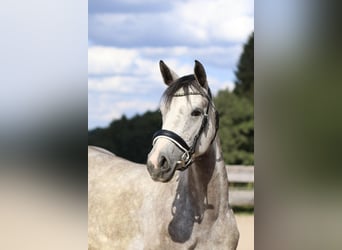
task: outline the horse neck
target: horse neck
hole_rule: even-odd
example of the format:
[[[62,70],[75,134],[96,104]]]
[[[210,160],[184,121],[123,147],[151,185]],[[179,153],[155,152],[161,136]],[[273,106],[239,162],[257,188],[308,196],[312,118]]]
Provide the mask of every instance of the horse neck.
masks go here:
[[[228,180],[219,140],[217,137],[206,153],[193,163],[193,165],[187,170],[187,176],[189,188],[189,194],[191,197],[192,203],[195,207],[197,211],[196,214],[203,215],[206,209],[217,216],[221,213],[225,213],[228,207]]]

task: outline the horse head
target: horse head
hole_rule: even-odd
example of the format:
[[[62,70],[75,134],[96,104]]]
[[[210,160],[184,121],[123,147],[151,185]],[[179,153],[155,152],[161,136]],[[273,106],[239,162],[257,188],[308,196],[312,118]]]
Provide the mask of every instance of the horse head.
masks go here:
[[[194,69],[194,74],[180,77],[162,61],[160,61],[160,70],[165,84],[168,86],[163,95],[160,106],[160,110],[162,115],[162,129],[156,132],[153,137],[153,147],[148,156],[147,163],[147,168],[153,180],[157,181],[166,182],[171,180],[176,170],[185,170],[197,159],[206,152],[215,139],[218,127],[218,117],[212,99],[205,70],[202,64],[196,59]]]

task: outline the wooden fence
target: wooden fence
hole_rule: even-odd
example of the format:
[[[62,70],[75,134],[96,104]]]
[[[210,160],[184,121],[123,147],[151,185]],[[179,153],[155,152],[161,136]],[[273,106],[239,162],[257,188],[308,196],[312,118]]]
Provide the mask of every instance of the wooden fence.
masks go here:
[[[238,206],[249,207],[254,207],[254,166],[247,166],[235,165],[237,166],[228,165],[226,167],[228,175],[228,179],[230,184],[229,191],[229,201],[230,205],[234,207]],[[253,184],[246,185],[251,182]],[[238,185],[234,185],[235,182]]]

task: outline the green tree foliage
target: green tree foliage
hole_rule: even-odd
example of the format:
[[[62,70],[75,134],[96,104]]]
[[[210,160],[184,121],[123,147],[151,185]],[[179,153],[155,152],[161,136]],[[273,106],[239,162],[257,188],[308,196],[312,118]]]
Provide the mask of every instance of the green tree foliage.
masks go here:
[[[147,155],[152,147],[152,134],[161,128],[161,116],[159,112],[152,112],[148,111],[143,115],[135,115],[132,119],[128,119],[123,115],[121,119],[113,121],[108,128],[98,128],[88,132],[88,144],[102,147],[121,157],[140,163],[146,163]]]
[[[243,52],[240,57],[237,68],[237,71],[235,72],[236,80],[235,82],[236,86],[234,90],[235,94],[241,97],[245,97],[253,102],[254,98],[254,31],[250,36],[247,42],[244,46]]]
[[[237,95],[227,90],[221,90],[214,99],[216,107],[220,115],[220,128],[218,133],[220,137],[224,160],[225,160],[226,164],[237,164],[250,165],[254,164],[254,123],[253,104],[246,98],[237,96]]]
[[[254,164],[254,80],[254,32],[253,32],[244,46],[243,51],[240,57],[235,74],[236,78],[234,91],[232,93],[227,90],[220,91],[215,98],[215,102],[218,110],[221,116],[219,133],[225,162],[228,164],[239,164],[250,165]]]

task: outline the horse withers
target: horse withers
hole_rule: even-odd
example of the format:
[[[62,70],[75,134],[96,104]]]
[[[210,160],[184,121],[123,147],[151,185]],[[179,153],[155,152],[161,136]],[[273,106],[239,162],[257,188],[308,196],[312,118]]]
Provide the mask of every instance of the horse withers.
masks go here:
[[[239,234],[233,212],[228,203],[228,180],[219,140],[217,136],[218,124],[218,116],[213,103],[204,68],[200,62],[195,61],[194,74],[180,77],[160,60],[160,68],[164,83],[168,86],[162,98],[160,107],[163,121],[162,129],[156,132],[153,138],[153,147],[147,158],[147,172],[146,166],[125,160],[97,147],[89,147],[88,152],[89,167],[88,178],[88,239],[89,249],[228,249],[236,249],[238,242]]]

